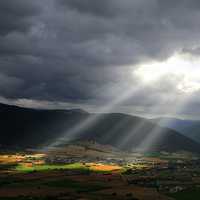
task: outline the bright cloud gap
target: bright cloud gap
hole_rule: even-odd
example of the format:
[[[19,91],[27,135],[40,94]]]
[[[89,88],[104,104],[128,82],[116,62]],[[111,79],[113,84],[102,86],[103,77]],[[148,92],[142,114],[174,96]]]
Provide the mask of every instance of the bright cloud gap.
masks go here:
[[[183,93],[191,93],[196,92],[200,90],[200,58],[197,58],[191,57],[187,55],[176,54],[171,57],[165,61],[161,62],[154,62],[142,64],[137,66],[137,69],[133,71],[133,74],[141,80],[144,85],[152,85],[156,83],[156,82],[160,82],[162,85],[162,80],[171,79],[173,78],[175,81],[176,79],[174,87],[179,91]]]

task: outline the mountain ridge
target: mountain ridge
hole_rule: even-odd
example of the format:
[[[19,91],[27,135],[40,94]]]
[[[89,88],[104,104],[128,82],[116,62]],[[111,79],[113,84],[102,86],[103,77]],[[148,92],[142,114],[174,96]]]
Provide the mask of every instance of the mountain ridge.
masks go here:
[[[5,146],[9,147],[16,146],[23,148],[35,147],[39,147],[47,145],[61,138],[68,138],[71,130],[75,127],[79,126],[88,120],[96,118],[98,119],[91,122],[92,124],[78,130],[78,139],[84,139],[94,140],[102,144],[107,144],[125,150],[137,150],[145,140],[155,138],[154,144],[151,145],[148,150],[153,151],[176,151],[183,150],[200,153],[200,145],[175,131],[167,128],[163,128],[153,123],[147,119],[135,116],[128,115],[120,113],[96,114],[92,114],[81,110],[54,110],[36,109],[24,108],[16,106],[11,106],[4,104],[0,104],[0,123],[1,129],[0,142],[1,146]],[[155,137],[155,133],[158,135]]]
[[[167,127],[175,130],[187,137],[194,140],[195,141],[199,143],[200,143],[200,121],[198,120],[188,120],[172,118],[154,118],[156,119],[151,119],[152,122],[156,123],[161,126],[163,127]]]

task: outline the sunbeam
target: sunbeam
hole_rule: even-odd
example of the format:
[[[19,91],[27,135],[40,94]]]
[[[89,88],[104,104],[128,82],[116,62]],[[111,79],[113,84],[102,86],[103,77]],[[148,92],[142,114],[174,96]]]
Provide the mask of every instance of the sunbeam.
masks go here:
[[[79,137],[80,131],[82,131],[88,128],[98,121],[99,119],[100,121],[101,116],[97,114],[92,114],[92,115],[81,122],[82,123],[77,124],[69,130],[68,130],[60,137],[54,142],[49,145],[44,149],[48,149],[56,146],[60,144],[64,141],[70,141],[75,139]],[[131,89],[125,92],[116,98],[108,104],[100,109],[99,113],[106,113],[108,112],[118,105],[132,96],[137,90],[134,88]]]
[[[200,13],[200,1],[196,0],[64,0],[0,0],[0,155],[0,200],[10,199],[54,199],[123,200],[138,199],[142,200],[195,199],[200,197]]]
[[[130,129],[126,135],[127,135],[126,137],[122,137],[120,141],[118,141],[118,144],[121,149],[125,149],[124,148],[131,139],[135,140],[134,139],[134,136],[139,133],[139,131],[143,128],[146,123],[145,119],[144,121],[143,119],[142,121],[135,125],[135,123]],[[134,149],[137,147],[133,146],[132,145],[132,149]]]
[[[164,134],[160,127],[156,126],[151,130],[149,130],[149,132],[146,138],[144,138],[142,142],[139,144],[138,145],[137,150],[139,151],[143,151],[147,152],[151,149],[156,147],[156,144],[158,140],[160,140],[166,136],[162,134]],[[167,113],[169,117],[172,116],[172,117],[178,115],[186,105],[189,100],[190,102],[190,95],[186,94],[185,96],[184,94],[184,99],[181,100],[181,103],[179,100],[178,105],[176,102],[167,112]],[[153,107],[154,113],[155,113],[161,109],[162,109],[162,106],[155,106]],[[165,100],[167,100],[166,98]]]

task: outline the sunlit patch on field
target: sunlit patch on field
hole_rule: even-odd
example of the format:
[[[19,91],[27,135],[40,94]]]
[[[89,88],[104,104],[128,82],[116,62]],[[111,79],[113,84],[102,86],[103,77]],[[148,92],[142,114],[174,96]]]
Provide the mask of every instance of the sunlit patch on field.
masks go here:
[[[128,164],[124,167],[129,168],[139,170],[147,169],[151,167],[150,166],[146,164],[137,164],[131,163],[133,164]]]
[[[23,156],[19,155],[1,155],[0,158],[0,163],[3,164],[8,164],[13,163],[20,162],[25,158]]]
[[[25,163],[19,163],[15,168],[16,171],[20,172],[24,172],[24,173],[41,171],[60,170],[77,170],[81,171],[100,172],[109,172],[118,171],[122,170],[122,167],[115,165],[104,164],[94,163],[88,163],[84,164],[82,163],[64,164],[41,164]]]
[[[90,167],[88,168],[93,171],[111,171],[109,172],[114,171],[119,171],[123,168],[121,166],[115,165],[102,164],[94,163],[90,163],[86,165]]]
[[[39,163],[46,155],[44,154],[23,154],[25,155],[21,154],[15,154],[11,155],[0,155],[0,164],[8,164],[17,163],[24,162],[28,160],[31,160]]]

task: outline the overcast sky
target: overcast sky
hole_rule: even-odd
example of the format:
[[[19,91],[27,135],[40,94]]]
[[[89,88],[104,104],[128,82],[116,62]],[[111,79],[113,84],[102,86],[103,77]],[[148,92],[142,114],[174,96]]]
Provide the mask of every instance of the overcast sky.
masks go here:
[[[150,117],[163,116],[173,116],[185,118],[200,118],[200,72],[199,58],[200,50],[200,0],[194,0],[33,0],[0,0],[0,101],[6,103],[11,103],[24,106],[44,108],[64,108],[79,107],[94,112],[101,112],[101,107],[108,106],[112,112],[121,112]],[[122,101],[119,100],[115,106],[110,105],[117,99],[130,92]]]

